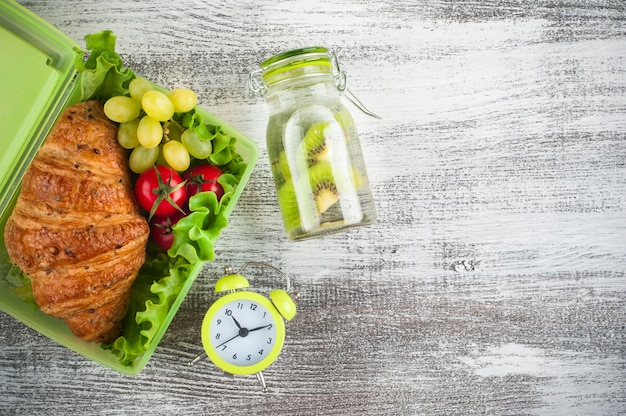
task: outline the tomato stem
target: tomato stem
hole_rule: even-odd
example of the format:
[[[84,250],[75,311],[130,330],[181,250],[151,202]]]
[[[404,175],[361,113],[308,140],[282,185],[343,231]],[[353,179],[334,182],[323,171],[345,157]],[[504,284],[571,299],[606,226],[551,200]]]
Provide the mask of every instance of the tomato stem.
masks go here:
[[[158,184],[159,185],[151,190],[153,194],[157,195],[157,199],[152,206],[149,216],[149,220],[151,220],[161,202],[166,201],[180,212],[184,214],[184,210],[172,199],[170,195],[186,185],[186,180],[174,186],[171,185],[172,176],[168,177],[167,182],[165,182],[158,168],[154,166]]]

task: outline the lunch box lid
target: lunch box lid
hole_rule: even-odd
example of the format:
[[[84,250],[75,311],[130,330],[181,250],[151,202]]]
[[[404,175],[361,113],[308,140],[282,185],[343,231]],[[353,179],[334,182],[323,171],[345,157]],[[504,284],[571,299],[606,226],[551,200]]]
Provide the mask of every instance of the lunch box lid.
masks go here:
[[[2,216],[10,203],[27,168],[63,110],[74,91],[76,74],[74,61],[77,54],[73,49],[79,47],[77,43],[50,24],[14,1],[10,0],[0,2],[0,93],[2,97],[0,101],[0,216]]]

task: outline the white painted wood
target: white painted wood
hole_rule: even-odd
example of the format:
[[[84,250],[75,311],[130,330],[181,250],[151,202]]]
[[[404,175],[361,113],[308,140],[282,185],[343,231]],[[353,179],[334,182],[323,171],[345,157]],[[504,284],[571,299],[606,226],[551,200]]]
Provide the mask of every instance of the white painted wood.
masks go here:
[[[134,378],[123,377],[59,346],[2,313],[0,323],[0,414],[71,414],[455,414],[613,415],[626,413],[626,66],[625,5],[621,0],[519,1],[245,1],[170,1],[132,2],[108,0],[69,1],[20,1],[81,44],[86,34],[110,28],[118,35],[118,49],[132,69],[167,87],[184,86],[197,90],[201,106],[223,118],[259,144],[261,159],[218,245],[216,262],[206,266],[145,370]],[[324,238],[294,243],[284,238],[264,142],[266,114],[263,102],[246,97],[245,77],[260,61],[279,51],[311,45],[340,46],[351,89],[384,118],[381,122],[354,111],[380,216],[377,224]],[[270,391],[263,395],[254,377],[226,378],[207,362],[190,368],[184,364],[200,352],[199,324],[213,297],[212,286],[226,264],[238,266],[249,260],[268,262],[290,274],[301,293],[298,316],[289,324],[285,351],[265,375]]]

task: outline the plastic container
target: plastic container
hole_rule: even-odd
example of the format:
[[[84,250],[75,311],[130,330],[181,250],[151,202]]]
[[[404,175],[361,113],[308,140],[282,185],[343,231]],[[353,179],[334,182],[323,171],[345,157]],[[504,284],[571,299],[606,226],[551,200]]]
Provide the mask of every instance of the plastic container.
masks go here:
[[[286,233],[290,239],[296,240],[333,233],[349,227],[371,224],[376,221],[376,213],[356,128],[352,117],[340,99],[340,95],[345,89],[345,73],[340,70],[335,54],[323,47],[312,47],[285,52],[261,62],[260,69],[251,73],[250,86],[255,93],[265,97],[269,115],[267,130],[267,147]]]
[[[77,90],[73,48],[79,46],[51,25],[13,1],[0,2],[0,52],[4,63],[0,65],[0,89],[2,96],[0,103],[0,163],[0,235],[4,235],[4,228],[18,194],[20,181],[33,158],[63,110],[68,106],[77,102],[79,95]],[[190,272],[182,290],[172,304],[164,322],[158,330],[148,350],[134,362],[132,367],[122,365],[116,356],[96,343],[82,341],[71,332],[63,321],[42,313],[33,301],[24,300],[20,293],[28,289],[19,272],[9,259],[2,239],[0,243],[0,309],[30,327],[60,344],[92,360],[126,375],[135,375],[142,371],[159,343],[204,264],[198,262]],[[258,149],[252,141],[216,117],[199,109],[207,124],[220,125],[225,132],[236,139],[236,150],[247,164],[246,168],[232,198],[224,208],[224,213],[228,217],[234,208],[247,182],[258,159]]]

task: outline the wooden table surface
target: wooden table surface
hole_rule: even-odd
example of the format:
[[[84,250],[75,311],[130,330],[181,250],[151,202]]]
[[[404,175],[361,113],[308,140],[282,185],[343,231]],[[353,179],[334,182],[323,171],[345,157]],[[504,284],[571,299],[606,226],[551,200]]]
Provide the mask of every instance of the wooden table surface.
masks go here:
[[[118,37],[117,47],[129,67],[166,87],[186,86],[198,92],[200,105],[232,125],[258,144],[261,158],[217,245],[215,261],[205,266],[145,370],[134,378],[120,375],[58,345],[3,313],[0,319],[0,414],[159,414],[212,415],[362,414],[383,415],[443,414],[626,415],[626,4],[621,0],[470,1],[450,0],[209,1],[19,0],[27,7],[84,46],[84,35],[111,28]],[[265,145],[267,111],[263,101],[246,96],[247,73],[272,54],[312,44],[343,48],[341,58],[352,90],[384,119],[373,119],[349,106],[359,129],[379,217],[377,224],[314,240],[290,242],[283,232]],[[213,285],[226,265],[240,266],[247,261],[268,262],[290,275],[301,295],[298,316],[288,324],[286,345],[280,357],[264,374],[270,391],[262,393],[254,376],[226,378],[208,360],[192,367],[185,364],[200,352],[199,324],[213,297]]]

